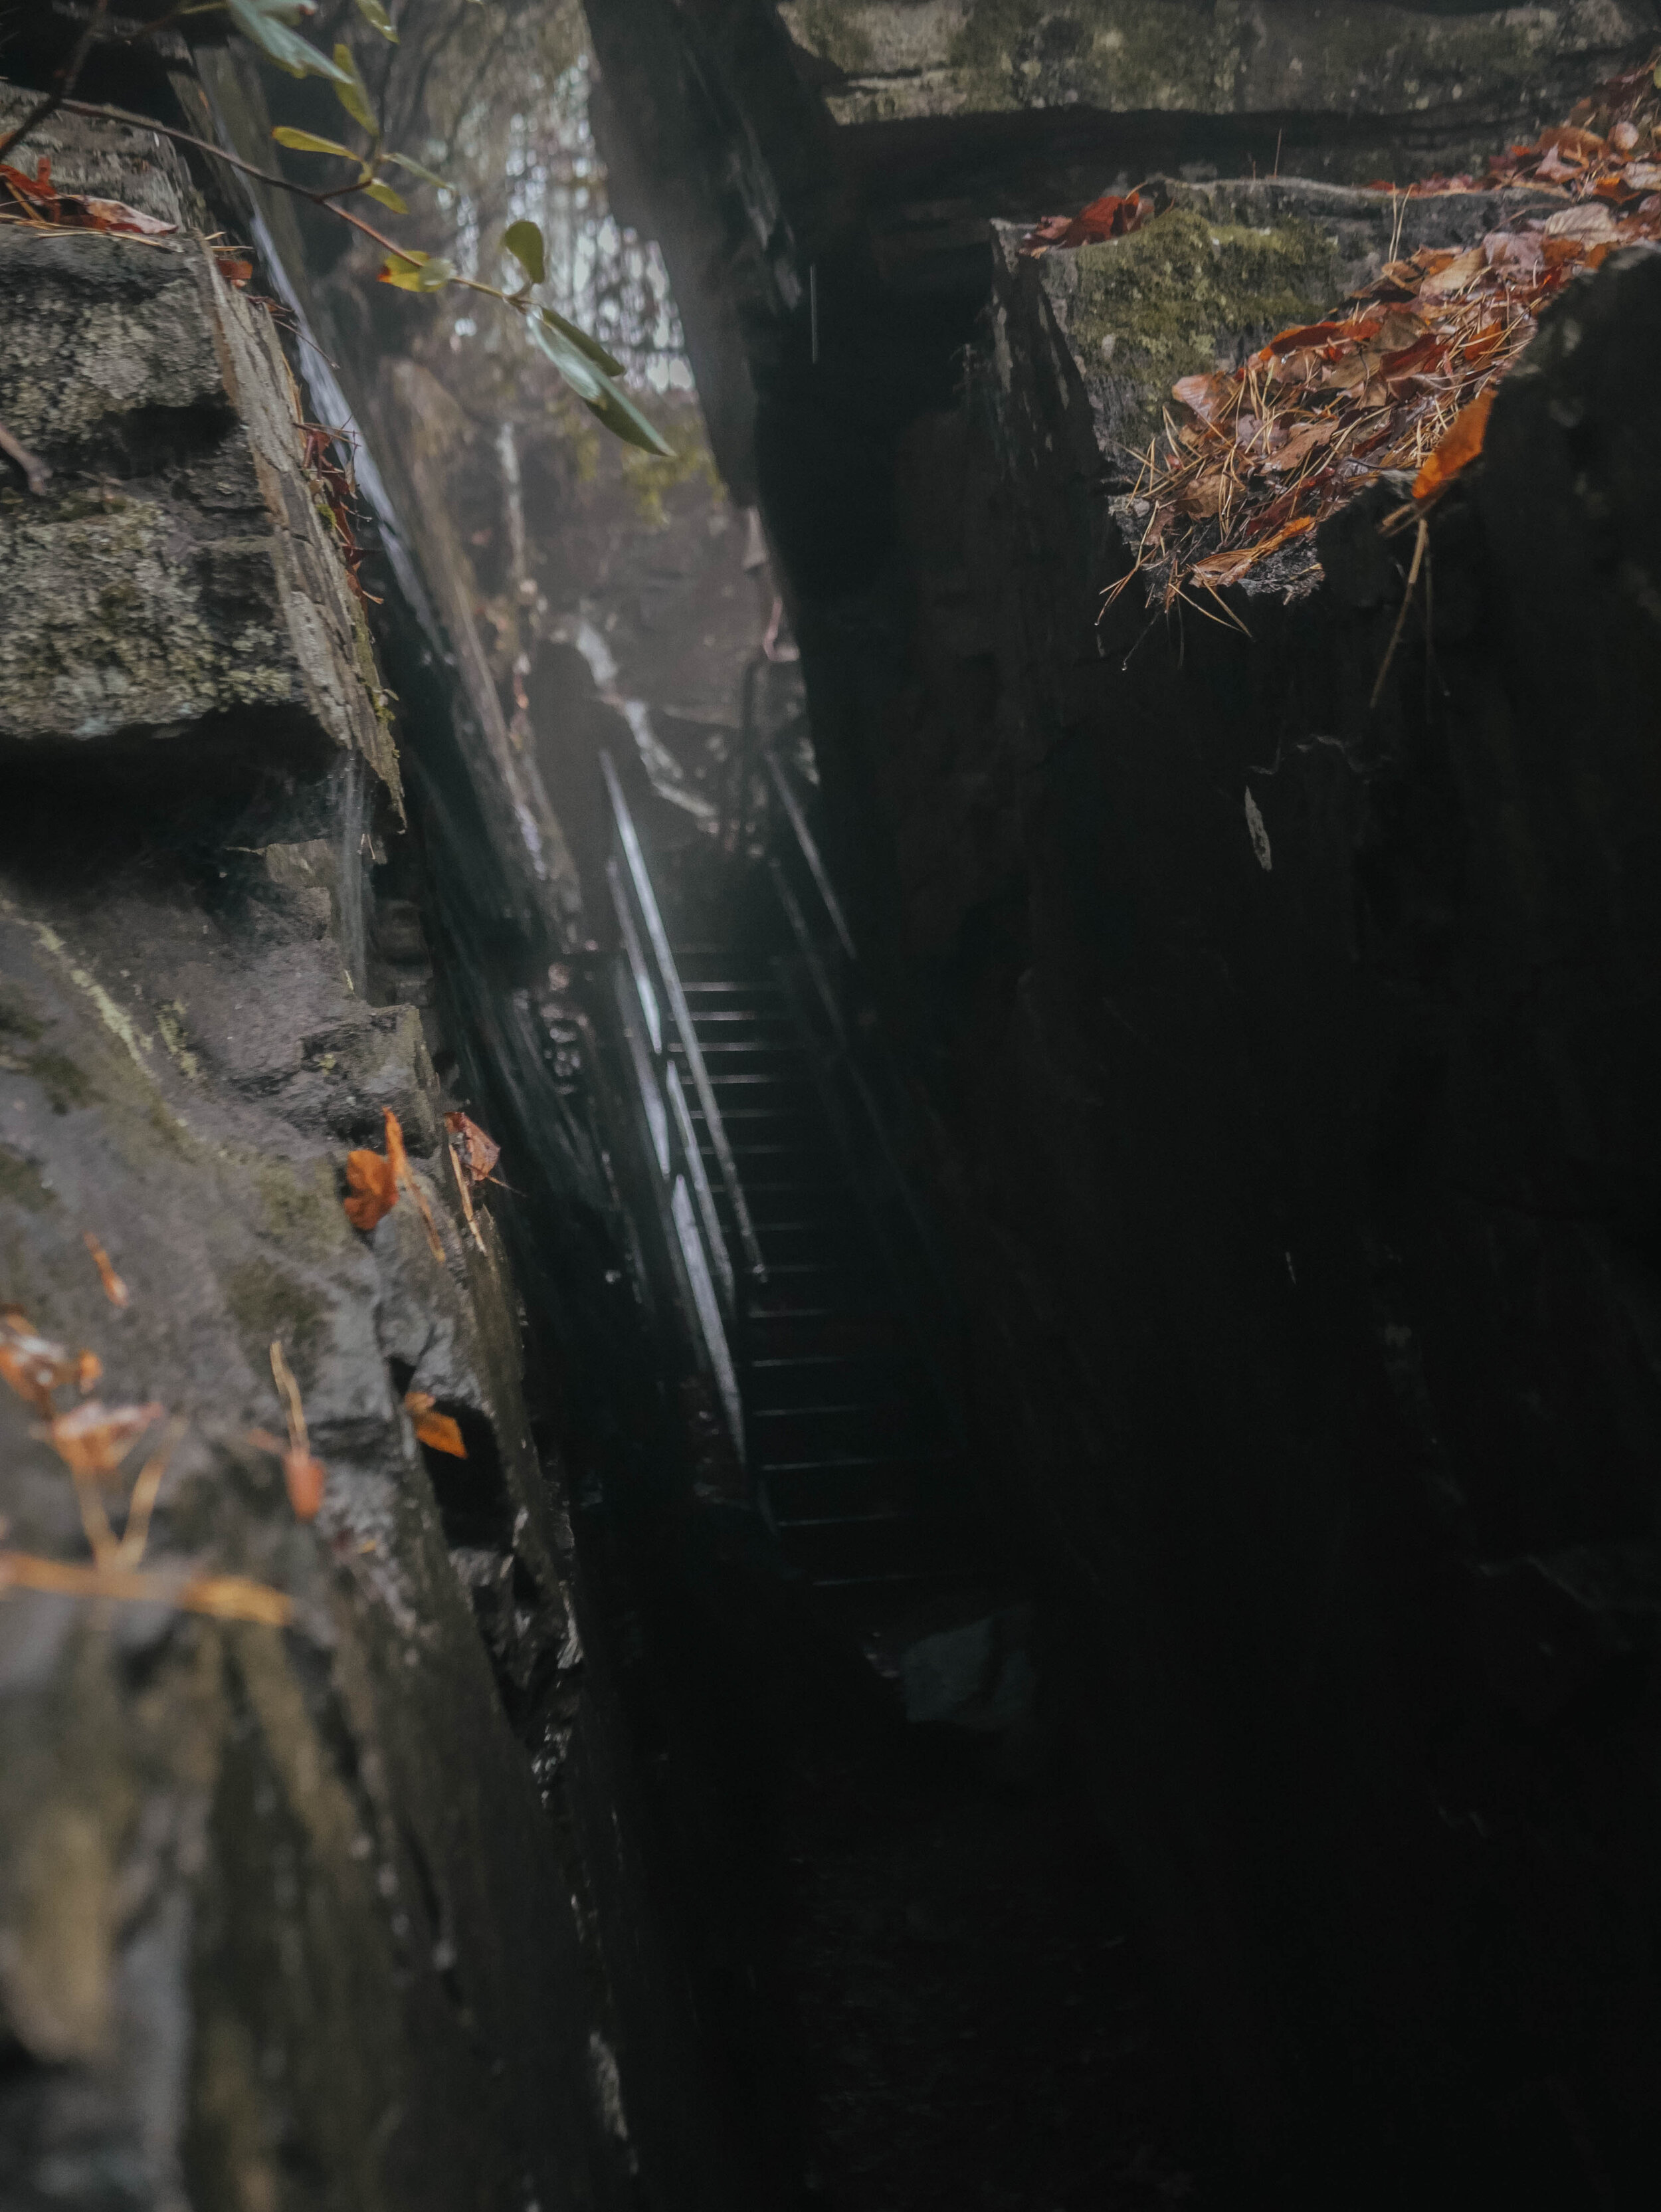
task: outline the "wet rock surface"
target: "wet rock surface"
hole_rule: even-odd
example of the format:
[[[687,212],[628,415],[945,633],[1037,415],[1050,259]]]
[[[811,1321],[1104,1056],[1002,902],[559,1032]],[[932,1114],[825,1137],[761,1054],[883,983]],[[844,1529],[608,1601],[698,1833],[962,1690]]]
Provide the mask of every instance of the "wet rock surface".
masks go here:
[[[1510,116],[1547,122],[1649,37],[1651,25],[1634,6],[1415,9],[1343,0],[1315,12],[1290,0],[1220,9],[1191,0],[1067,0],[1053,7],[1015,0],[784,0],[778,11],[839,125],[860,125],[1028,110],[1273,116],[1282,121],[1341,116],[1351,162],[1407,131],[1472,145],[1480,157]]]
[[[433,1017],[372,994],[413,951],[396,911],[378,917],[376,869],[401,830],[399,775],[367,629],[302,462],[295,391],[266,309],[227,289],[201,239],[214,224],[185,172],[137,132],[61,123],[41,133],[60,188],[89,185],[180,225],[161,244],[0,229],[9,339],[0,356],[0,417],[52,465],[44,495],[4,488],[7,803],[0,848],[0,1293],[50,1335],[96,1352],[109,1403],[154,1401],[183,1419],[142,1562],[151,1575],[241,1574],[291,1602],[288,1628],[219,1620],[161,1603],[9,1589],[0,1613],[0,2194],[9,2206],[585,2205],[618,2202],[624,2158],[600,2078],[609,2045],[574,1852],[522,1740],[571,1712],[579,1659],[561,1493],[531,1440],[522,1389],[519,1301],[488,1209],[470,1237],[442,1137]],[[7,1391],[0,1497],[6,1547],[53,1561],[88,1559],[72,1488],[30,1405]],[[345,1149],[380,1141],[385,1109],[399,1116],[443,1256],[408,1198],[365,1237],[340,1205]],[[317,1521],[296,1521],[276,1458],[249,1434],[283,1425],[270,1358],[283,1346],[328,1479]],[[417,1445],[403,1400],[424,1390],[461,1426],[464,1462]],[[111,1304],[84,1238],[105,1247],[129,1297]]]
[[[1434,2198],[1458,2187],[1621,2203],[1661,2157],[1646,2081],[1658,2030],[1646,1959],[1653,1837],[1652,1192],[1627,1132],[1650,1097],[1652,765],[1640,740],[1656,680],[1652,564],[1634,508],[1661,442],[1649,395],[1658,257],[1621,254],[1567,290],[1499,400],[1484,463],[1429,522],[1423,580],[1381,688],[1413,543],[1377,532],[1406,485],[1384,484],[1228,607],[1242,628],[1101,598],[1126,568],[1122,439],[1180,369],[1234,362],[1288,306],[1328,309],[1403,218],[1474,238],[1491,220],[1482,195],[1403,205],[1282,179],[1195,183],[1145,234],[1018,269],[1003,234],[996,285],[967,246],[970,215],[1048,213],[1055,169],[995,153],[979,125],[893,141],[778,125],[731,27],[709,35],[817,279],[819,323],[746,297],[763,509],[791,579],[835,861],[934,1121],[934,1184],[965,1266],[986,1480],[1055,1635],[1047,1680],[1186,2033],[1231,2164],[1270,2203],[1379,2202]],[[643,9],[609,8],[621,70]],[[1279,240],[1296,280],[1258,276]],[[712,148],[730,124],[688,97]],[[840,81],[804,71],[835,114]],[[1104,159],[1071,203],[1113,184]]]

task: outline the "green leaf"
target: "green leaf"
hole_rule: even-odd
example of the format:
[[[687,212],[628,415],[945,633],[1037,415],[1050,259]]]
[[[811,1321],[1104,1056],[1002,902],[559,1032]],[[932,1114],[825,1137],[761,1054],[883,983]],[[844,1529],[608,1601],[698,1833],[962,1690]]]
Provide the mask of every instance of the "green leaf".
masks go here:
[[[335,141],[289,126],[279,126],[273,129],[271,135],[275,141],[285,147],[294,150],[324,154],[355,160],[359,158],[346,147]]]
[[[342,73],[336,83],[336,96],[343,106],[361,127],[379,140],[379,128],[367,94],[349,48],[343,42],[334,48],[334,60]]]
[[[597,339],[549,307],[543,307],[536,312],[549,327],[557,331],[609,376],[621,378],[625,373],[623,364],[609,353]]]
[[[385,157],[416,177],[441,190],[452,189],[446,179],[408,156],[399,154],[392,154]]]
[[[557,326],[534,317],[527,319],[530,337],[582,401],[613,434],[624,441],[661,458],[673,458],[673,449],[631,398]]]
[[[524,270],[530,284],[536,285],[544,281],[546,273],[545,247],[542,231],[537,224],[528,220],[519,220],[509,226],[503,236],[502,246]]]
[[[435,258],[418,250],[411,249],[390,257],[379,273],[379,281],[410,292],[433,292],[443,289],[455,274],[453,264],[447,258]]]
[[[311,0],[225,0],[235,27],[276,63],[296,78],[312,73],[338,84],[346,81],[337,55],[333,62],[297,33],[292,26],[316,11]]]
[[[380,0],[355,0],[358,9],[364,19],[386,40],[394,43],[398,42],[398,34]]]
[[[367,195],[382,205],[398,214],[408,214],[408,209],[405,202],[392,187],[379,180],[373,180],[363,185],[362,188]]]
[[[674,448],[619,384],[607,379],[602,399],[585,403],[607,428],[621,440],[657,458],[675,459]]]

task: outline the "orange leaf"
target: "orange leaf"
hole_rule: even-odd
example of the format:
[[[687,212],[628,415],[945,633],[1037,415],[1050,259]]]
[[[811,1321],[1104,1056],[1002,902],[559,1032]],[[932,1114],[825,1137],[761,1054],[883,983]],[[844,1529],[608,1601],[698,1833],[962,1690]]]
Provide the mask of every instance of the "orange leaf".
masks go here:
[[[1258,562],[1291,539],[1314,527],[1317,517],[1306,516],[1293,520],[1254,544],[1211,555],[1195,563],[1192,573],[1196,580],[1212,586],[1235,580]]]
[[[83,1233],[83,1240],[97,1267],[106,1297],[118,1309],[124,1309],[130,1302],[130,1294],[124,1283],[114,1268],[105,1249],[91,1231]]]
[[[434,1257],[443,1265],[446,1255],[428,1201],[412,1176],[399,1119],[390,1107],[383,1109],[387,1159],[397,1184],[408,1190],[421,1217],[429,1245]]]
[[[393,1165],[387,1158],[366,1148],[349,1152],[346,1164],[346,1180],[351,1194],[343,1202],[346,1215],[354,1226],[367,1234],[397,1202],[397,1181]]]
[[[75,1382],[84,1393],[101,1375],[101,1362],[88,1350],[72,1354],[66,1347],[40,1335],[19,1308],[0,1309],[0,1377],[48,1419],[53,1415],[52,1392],[66,1382]]]
[[[468,1456],[459,1425],[454,1418],[435,1411],[435,1402],[430,1393],[420,1392],[407,1393],[404,1401],[406,1409],[410,1413],[418,1442],[441,1453],[464,1459]]]
[[[1419,469],[1412,487],[1412,497],[1421,501],[1442,489],[1481,453],[1496,387],[1491,386],[1457,415],[1454,421]]]

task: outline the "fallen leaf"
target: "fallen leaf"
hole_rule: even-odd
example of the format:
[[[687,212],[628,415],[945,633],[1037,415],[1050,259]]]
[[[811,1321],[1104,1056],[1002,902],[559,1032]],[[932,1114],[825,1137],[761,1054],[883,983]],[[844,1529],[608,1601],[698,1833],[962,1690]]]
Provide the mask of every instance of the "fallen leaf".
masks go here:
[[[1148,206],[1136,191],[1122,196],[1102,195],[1072,217],[1051,216],[1041,219],[1022,239],[1017,251],[1023,255],[1033,257],[1053,246],[1067,249],[1118,238],[1140,227],[1147,216]]]
[[[1462,410],[1420,467],[1412,487],[1412,497],[1422,501],[1440,489],[1470,463],[1482,450],[1497,387],[1491,386]]]
[[[427,1197],[415,1179],[409,1165],[399,1119],[390,1107],[383,1109],[387,1159],[397,1183],[408,1191],[420,1212],[433,1256],[442,1264],[445,1260],[445,1250]]]
[[[1197,475],[1177,495],[1176,505],[1181,513],[1197,520],[1221,514],[1226,496],[1226,479],[1221,467]]]
[[[52,1418],[43,1433],[74,1477],[106,1482],[115,1476],[121,1462],[136,1438],[164,1415],[163,1406],[154,1402],[131,1407],[108,1408],[94,1399],[68,1413]]]
[[[1376,335],[1380,326],[1380,318],[1344,319],[1288,328],[1270,340],[1266,349],[1276,356],[1301,347],[1330,345],[1343,340],[1366,340]]]
[[[1310,453],[1330,442],[1338,427],[1332,418],[1323,418],[1301,426],[1293,432],[1282,447],[1262,460],[1260,465],[1267,473],[1283,474],[1299,466]]]
[[[493,1173],[500,1153],[500,1146],[464,1112],[454,1110],[446,1113],[444,1119],[452,1141],[459,1153],[470,1182],[475,1185],[489,1181],[500,1181]]]
[[[64,209],[76,208],[86,227],[96,230],[149,237],[160,237],[175,234],[178,225],[155,218],[145,212],[118,201],[93,198],[73,199],[65,198],[61,204]]]
[[[343,1201],[343,1210],[353,1226],[367,1234],[397,1203],[397,1177],[390,1159],[369,1149],[356,1149],[349,1153],[346,1164],[346,1179],[350,1194]]]
[[[403,1403],[411,1415],[417,1442],[439,1452],[464,1460],[468,1455],[459,1425],[454,1418],[437,1411],[432,1394],[422,1392],[408,1392]]]
[[[110,1303],[118,1309],[125,1309],[130,1302],[130,1293],[124,1281],[115,1270],[104,1247],[90,1231],[83,1233],[83,1241],[97,1267],[105,1293]]]
[[[91,1351],[71,1352],[65,1346],[41,1335],[18,1307],[0,1310],[0,1376],[21,1397],[48,1419],[53,1416],[52,1391],[72,1382],[84,1393],[101,1376],[101,1363]]]
[[[1420,300],[1442,300],[1451,298],[1466,288],[1484,269],[1487,257],[1480,246],[1470,248],[1448,259],[1426,276],[1418,289]]]
[[[1232,395],[1234,388],[1232,380],[1218,374],[1199,374],[1180,379],[1172,387],[1173,396],[1203,422],[1210,422]]]
[[[1546,239],[1574,238],[1586,243],[1598,242],[1616,235],[1616,219],[1603,203],[1592,199],[1553,214],[1543,225]]]
[[[1235,580],[1258,562],[1288,542],[1313,527],[1316,518],[1311,516],[1294,519],[1252,544],[1216,552],[1196,562],[1191,572],[1196,580],[1212,586]]]

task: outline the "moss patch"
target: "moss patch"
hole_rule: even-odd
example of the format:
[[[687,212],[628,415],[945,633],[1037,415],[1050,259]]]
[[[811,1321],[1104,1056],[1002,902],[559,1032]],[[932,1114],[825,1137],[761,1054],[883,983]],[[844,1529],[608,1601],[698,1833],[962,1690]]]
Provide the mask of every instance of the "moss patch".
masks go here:
[[[100,1095],[93,1085],[76,1064],[60,1053],[43,1052],[32,1054],[26,1064],[27,1072],[40,1084],[55,1114],[64,1115],[72,1109],[85,1108]]]
[[[0,1146],[0,1204],[9,1204],[31,1212],[40,1212],[58,1203],[54,1194],[45,1188],[33,1164],[6,1146]]]
[[[0,987],[0,1038],[15,1038],[33,1042],[45,1034],[45,1024],[32,1013],[23,995],[15,986]]]
[[[1312,225],[1294,222],[1264,229],[1212,222],[1191,209],[1175,209],[1125,240],[1078,249],[1068,325],[1069,340],[1086,380],[1112,386],[1113,433],[1127,445],[1143,445],[1155,428],[1173,383],[1185,375],[1234,364],[1277,328],[1318,318],[1342,287],[1331,241]]]
[[[262,1229],[306,1259],[323,1262],[340,1249],[349,1234],[332,1173],[320,1162],[308,1179],[282,1160],[262,1158],[253,1165],[252,1176],[259,1203]]]
[[[231,1270],[225,1278],[227,1304],[246,1353],[258,1373],[265,1368],[273,1340],[281,1340],[299,1380],[304,1384],[312,1374],[313,1357],[323,1334],[326,1315],[323,1299],[312,1289],[270,1263],[252,1261]]]
[[[809,0],[799,18],[800,41],[812,52],[849,76],[858,75],[870,66],[874,58],[873,41],[858,20],[852,9],[837,0]]]

